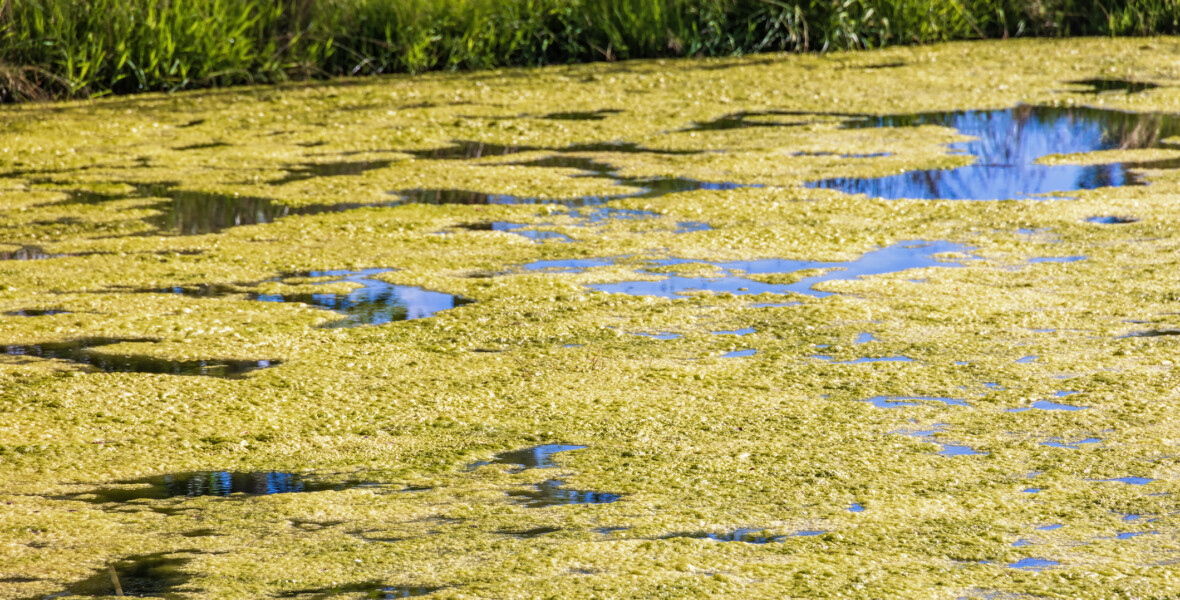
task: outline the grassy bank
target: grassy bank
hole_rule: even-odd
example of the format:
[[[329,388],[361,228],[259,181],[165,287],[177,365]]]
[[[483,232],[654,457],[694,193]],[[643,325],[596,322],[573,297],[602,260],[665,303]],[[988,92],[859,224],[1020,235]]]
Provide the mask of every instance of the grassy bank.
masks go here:
[[[0,4],[0,92],[7,101],[44,97],[72,97],[332,76],[580,62],[636,58],[864,48],[965,39],[1023,36],[1132,35],[1176,32],[1180,12],[1176,0],[564,0],[70,0],[2,0]]]

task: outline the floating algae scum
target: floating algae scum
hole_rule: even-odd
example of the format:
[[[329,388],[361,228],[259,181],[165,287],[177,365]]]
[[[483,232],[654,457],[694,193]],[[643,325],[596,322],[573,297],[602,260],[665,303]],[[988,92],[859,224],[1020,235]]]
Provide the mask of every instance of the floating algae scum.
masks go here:
[[[954,44],[859,53],[609,64],[374,79],[7,107],[0,114],[0,583],[0,598],[99,597],[117,592],[168,598],[397,598],[1168,597],[1175,594],[1180,556],[1177,438],[1180,257],[1180,41],[1164,38]]]

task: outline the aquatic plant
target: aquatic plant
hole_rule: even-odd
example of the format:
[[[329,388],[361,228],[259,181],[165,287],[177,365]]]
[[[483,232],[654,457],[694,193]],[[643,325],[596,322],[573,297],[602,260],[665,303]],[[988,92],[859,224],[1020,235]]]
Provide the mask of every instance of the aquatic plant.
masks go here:
[[[156,1],[152,0],[7,0],[0,3],[0,100],[17,101],[53,96],[71,97],[326,77],[448,69],[471,69],[654,57],[736,55],[767,51],[816,51],[1013,36],[1134,35],[1177,32],[1180,9],[1173,0],[733,0],[227,0]]]

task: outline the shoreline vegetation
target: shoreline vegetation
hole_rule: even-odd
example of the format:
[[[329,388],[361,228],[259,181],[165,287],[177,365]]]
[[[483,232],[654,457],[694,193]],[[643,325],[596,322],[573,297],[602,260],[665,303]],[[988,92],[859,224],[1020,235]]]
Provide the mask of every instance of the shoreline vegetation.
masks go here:
[[[1122,36],[1173,34],[1180,30],[1180,3],[1171,0],[394,0],[0,0],[0,101],[17,102],[337,77],[447,70],[463,70],[686,56],[733,56],[764,52],[812,52],[1007,37]]]

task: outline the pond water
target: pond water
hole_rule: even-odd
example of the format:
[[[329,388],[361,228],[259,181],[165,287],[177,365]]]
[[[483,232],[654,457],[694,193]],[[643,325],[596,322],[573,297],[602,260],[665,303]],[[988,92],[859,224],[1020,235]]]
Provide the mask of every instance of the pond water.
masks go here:
[[[553,461],[553,456],[558,453],[585,449],[586,446],[563,444],[547,444],[539,446],[511,451],[498,454],[490,461],[483,461],[475,463],[476,466],[491,464],[502,464],[518,466],[521,470],[535,468],[554,468],[558,466]]]
[[[715,276],[692,276],[674,275],[653,281],[630,281],[615,283],[591,284],[589,288],[600,291],[640,296],[655,296],[674,298],[687,293],[702,291],[743,295],[796,293],[819,298],[830,296],[835,293],[813,289],[816,285],[829,281],[854,279],[866,276],[900,272],[912,269],[933,267],[948,268],[964,266],[963,259],[945,258],[947,254],[966,255],[972,250],[965,245],[938,241],[917,241],[901,242],[867,253],[855,260],[844,262],[827,262],[778,259],[720,262],[699,261],[684,259],[665,259],[648,261],[655,266],[667,266],[694,263],[712,265],[727,273]],[[804,277],[793,283],[781,284],[764,283],[745,275],[785,274],[809,270],[824,270],[821,274]],[[604,266],[599,263],[586,266]]]
[[[373,277],[394,269],[372,268],[374,269],[309,271],[272,280],[277,281],[291,277],[306,277],[326,280],[311,282],[310,286],[338,283],[350,283],[359,286],[346,293],[284,293],[267,294],[255,292],[245,292],[250,299],[265,302],[293,302],[326,309],[345,315],[345,319],[328,323],[324,327],[335,328],[385,324],[393,322],[431,317],[438,312],[471,303],[455,295],[431,291],[416,287],[392,284]],[[235,287],[218,285],[192,287],[178,286],[155,291],[180,294],[193,297],[227,297],[244,293]]]
[[[181,551],[139,555],[120,559],[95,572],[91,577],[67,586],[67,591],[38,598],[115,596],[148,597],[172,597],[177,590],[192,578],[183,568],[191,562],[196,551]],[[114,587],[117,579],[119,587]]]
[[[763,187],[759,185],[727,182],[708,182],[679,177],[661,177],[627,176],[619,174],[617,167],[587,157],[558,155],[510,164],[518,166],[567,169],[580,171],[579,177],[597,177],[609,179],[616,185],[639,189],[615,194],[584,196],[563,199],[488,193],[456,189],[417,189],[399,190],[391,193],[398,196],[402,202],[439,205],[450,204],[479,205],[512,204],[555,204],[572,208],[591,207],[626,198],[642,199],[659,197],[670,194],[699,190],[725,191],[746,187]],[[626,218],[626,212],[617,212],[610,215],[615,218]]]
[[[1145,184],[1145,180],[1132,170],[1146,168],[1159,169],[1180,167],[1179,159],[1087,165],[1041,165],[1037,160],[1048,155],[1082,153],[1106,150],[1162,147],[1159,140],[1180,134],[1180,118],[1171,115],[1123,112],[1084,107],[1021,106],[1009,109],[938,112],[849,119],[844,126],[851,129],[931,125],[951,128],[976,139],[948,145],[952,153],[974,157],[972,164],[958,168],[919,170],[876,178],[831,178],[808,183],[808,187],[831,189],[889,199],[1003,200],[1036,198],[1042,195],[1117,186]]]
[[[925,396],[876,396],[866,399],[865,401],[879,408],[894,408],[920,406],[919,402],[931,401],[954,406],[970,406],[967,402],[963,400],[949,397]]]
[[[127,343],[154,342],[158,340],[129,338],[99,338],[95,337],[61,342],[44,342],[36,344],[0,346],[7,356],[26,356],[47,359],[57,359],[87,365],[104,372],[127,372],[194,376],[239,377],[252,371],[281,364],[279,360],[241,360],[227,359],[177,360],[138,354],[120,354],[104,349],[104,347]]]
[[[104,487],[92,492],[71,495],[64,498],[97,503],[127,502],[144,499],[164,499],[178,497],[216,496],[226,497],[236,494],[250,496],[348,489],[365,484],[359,481],[335,482],[318,480],[312,477],[295,473],[275,471],[253,471],[247,472],[225,471],[200,471],[196,472],[169,474],[116,482],[122,486],[136,486],[132,487]]]
[[[612,503],[620,500],[621,496],[611,493],[568,489],[563,487],[563,480],[548,480],[534,486],[531,490],[510,491],[509,496],[529,508],[538,508],[552,506],[578,504],[599,504]]]

